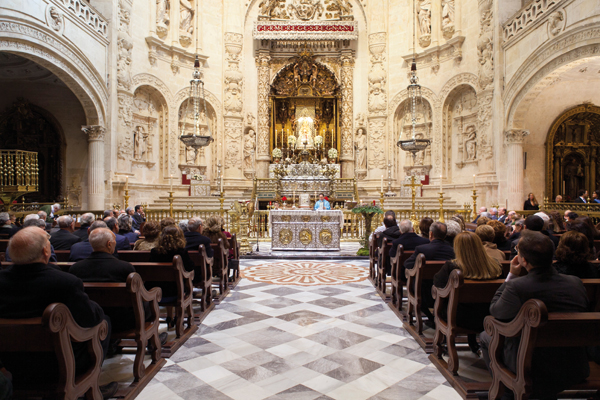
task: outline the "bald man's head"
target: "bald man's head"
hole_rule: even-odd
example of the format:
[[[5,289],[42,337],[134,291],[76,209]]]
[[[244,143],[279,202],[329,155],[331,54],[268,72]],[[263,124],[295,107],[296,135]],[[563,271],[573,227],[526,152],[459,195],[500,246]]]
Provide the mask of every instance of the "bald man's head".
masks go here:
[[[48,237],[45,231],[36,227],[25,227],[16,233],[11,239],[8,246],[8,251],[14,264],[28,264],[38,262],[47,264],[51,254],[51,249]]]
[[[114,251],[116,244],[116,238],[114,233],[110,230],[106,228],[99,228],[92,231],[89,235],[89,241],[92,247],[95,252],[106,252],[112,254]]]

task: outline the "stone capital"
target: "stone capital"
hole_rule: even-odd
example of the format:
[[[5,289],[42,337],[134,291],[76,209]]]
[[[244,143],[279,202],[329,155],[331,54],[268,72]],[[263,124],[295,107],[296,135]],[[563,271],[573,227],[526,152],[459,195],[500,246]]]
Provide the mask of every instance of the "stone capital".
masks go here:
[[[257,67],[261,68],[269,68],[270,66],[270,62],[271,58],[269,55],[263,54],[259,54],[255,59],[256,65]]]
[[[530,133],[528,130],[518,129],[510,129],[504,132],[506,144],[521,144],[523,143],[525,139]]]
[[[82,130],[87,136],[88,134],[88,141],[103,141],[105,136],[106,129],[102,126],[98,125],[84,125],[83,127],[82,125]]]

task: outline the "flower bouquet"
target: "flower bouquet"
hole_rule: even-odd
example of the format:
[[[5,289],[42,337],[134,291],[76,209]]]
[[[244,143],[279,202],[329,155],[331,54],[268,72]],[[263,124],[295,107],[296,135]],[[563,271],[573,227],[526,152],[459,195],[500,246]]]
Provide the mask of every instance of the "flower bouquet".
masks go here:
[[[201,175],[196,174],[192,176],[192,179],[195,180],[199,181],[203,181],[204,177]]]
[[[319,146],[320,145],[323,143],[323,137],[320,135],[318,135],[314,137],[314,141],[315,145]]]
[[[274,159],[281,159],[281,158],[283,154],[281,149],[277,148],[276,148],[272,150],[272,155]]]
[[[328,156],[330,160],[334,160],[338,157],[338,153],[336,149],[334,148],[330,148],[328,152]]]
[[[281,199],[282,201],[282,205],[284,209],[287,205],[286,204],[287,198],[286,196],[282,196]]]

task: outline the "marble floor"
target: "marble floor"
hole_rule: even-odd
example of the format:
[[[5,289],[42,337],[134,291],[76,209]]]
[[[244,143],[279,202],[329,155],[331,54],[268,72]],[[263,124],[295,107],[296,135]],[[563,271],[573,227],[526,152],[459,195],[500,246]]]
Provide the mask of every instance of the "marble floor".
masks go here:
[[[299,400],[327,399],[352,400],[370,399],[445,400],[462,399],[429,361],[426,354],[403,328],[399,319],[377,295],[368,279],[333,285],[316,282],[311,285],[276,284],[242,279],[234,291],[210,313],[194,336],[168,360],[164,367],[138,396],[140,400],[174,399]],[[130,367],[127,355],[115,360],[106,360],[104,379],[123,379]],[[249,270],[272,262],[267,260],[242,260],[240,268]],[[353,260],[353,267],[366,269],[369,263]]]
[[[249,259],[257,258],[262,259],[267,259],[308,260],[329,260],[339,258],[350,258],[367,259],[363,256],[355,256],[360,246],[359,242],[340,242],[340,251],[296,251],[292,250],[284,251],[275,251],[271,250],[271,241],[258,242],[258,246],[254,238],[249,240],[252,249],[252,253],[243,257]]]

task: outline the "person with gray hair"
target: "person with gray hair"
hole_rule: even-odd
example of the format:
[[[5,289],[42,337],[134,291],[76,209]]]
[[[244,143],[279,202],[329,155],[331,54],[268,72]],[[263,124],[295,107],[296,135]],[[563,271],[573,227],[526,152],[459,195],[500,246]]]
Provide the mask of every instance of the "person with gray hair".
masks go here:
[[[73,245],[70,252],[69,261],[77,261],[82,260],[88,258],[92,254],[93,250],[88,238],[84,241],[79,242]],[[88,229],[88,235],[92,233],[94,230],[102,228],[107,228],[107,224],[102,221],[94,221]],[[117,254],[116,250],[112,253],[117,257]]]
[[[458,234],[462,232],[460,225],[458,222],[452,220],[448,220],[446,221],[447,231],[446,237],[445,239],[448,243],[453,244],[454,240],[454,239]]]
[[[203,229],[203,221],[198,217],[194,217],[189,219],[188,224],[188,231],[183,233],[186,241],[185,249],[189,251],[192,250],[197,251],[200,244],[204,245],[207,257],[213,257],[213,251],[211,245],[211,240],[206,236],[202,235]]]
[[[58,218],[58,222],[59,230],[51,234],[50,241],[53,247],[57,250],[70,250],[72,246],[76,243],[80,242],[82,240],[77,236],[73,235],[75,222],[73,218],[69,215],[63,215]]]
[[[471,223],[477,223],[477,221],[482,214],[482,213],[487,212],[487,207],[483,206],[484,207],[480,207],[479,212],[477,216],[473,222]]]
[[[126,214],[122,214],[117,218],[119,229],[118,234],[124,236],[128,239],[130,243],[135,243],[139,238],[139,232],[134,232],[132,229],[132,219],[130,215]]]
[[[9,238],[14,234],[13,229],[13,227],[10,221],[10,215],[6,212],[1,212],[0,215],[0,234],[5,234],[9,235]]]
[[[389,252],[390,257],[395,257],[397,253],[397,249],[400,244],[403,246],[403,251],[410,251],[414,250],[417,246],[430,243],[430,240],[422,237],[414,233],[413,226],[411,221],[407,219],[401,221],[399,226],[401,234],[401,236],[397,239],[392,242],[392,247]]]
[[[7,249],[12,252],[14,265],[0,271],[0,318],[30,318],[41,317],[47,306],[53,303],[63,303],[69,310],[75,322],[84,329],[96,326],[104,320],[107,321],[109,334],[101,343],[104,354],[106,357],[110,341],[111,326],[101,307],[90,299],[84,291],[81,279],[48,265],[51,254],[51,246],[45,232],[35,227],[29,227],[21,230],[12,237]],[[31,369],[36,367],[28,357],[17,357],[5,362],[7,368],[16,376],[30,376],[37,371]],[[90,358],[87,351],[88,343],[71,342],[77,368],[85,371],[95,361]],[[115,381],[101,388],[104,395],[113,397],[119,387]],[[46,374],[48,371],[39,371]]]
[[[80,228],[73,232],[74,235],[79,237],[82,241],[84,241],[88,239],[88,229],[95,219],[95,215],[92,213],[84,213],[80,218],[79,220],[80,224]]]
[[[119,234],[119,227],[118,223],[117,218],[113,217],[108,217],[104,219],[104,221],[109,229],[115,233],[117,244],[117,250],[131,250],[129,239],[123,235]]]
[[[60,204],[56,203],[52,205],[45,205],[41,207],[40,206],[39,212],[42,212],[46,214],[43,218],[47,223],[51,223],[58,217],[56,214],[61,208]]]
[[[184,233],[188,231],[188,221],[186,218],[185,220],[181,220],[179,223],[179,226],[180,228]]]
[[[23,228],[29,228],[31,227],[41,229],[49,238],[49,234],[45,230],[46,224],[42,219],[41,221],[36,214],[32,214],[37,218],[30,218],[26,220],[23,224]],[[50,262],[57,262],[57,258],[54,249],[54,247],[50,244]],[[5,259],[8,263],[13,261],[11,257],[8,247],[5,252]]]
[[[489,218],[492,220],[497,220],[498,218],[498,209],[494,207],[492,207],[489,212],[490,216]]]

